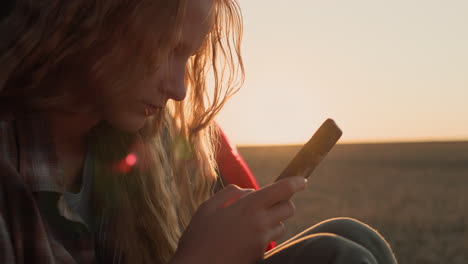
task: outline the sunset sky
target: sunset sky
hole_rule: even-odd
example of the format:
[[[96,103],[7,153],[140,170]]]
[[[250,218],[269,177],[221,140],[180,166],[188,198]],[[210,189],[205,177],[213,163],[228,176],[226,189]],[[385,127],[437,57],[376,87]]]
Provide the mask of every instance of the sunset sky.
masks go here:
[[[235,144],[288,144],[305,142],[327,117],[333,118],[344,132],[342,142],[454,140],[468,140],[468,0],[390,0],[386,1],[364,0],[321,0],[239,0],[244,16],[244,31],[243,52],[246,69],[246,81],[242,90],[234,96],[218,117],[218,121]]]

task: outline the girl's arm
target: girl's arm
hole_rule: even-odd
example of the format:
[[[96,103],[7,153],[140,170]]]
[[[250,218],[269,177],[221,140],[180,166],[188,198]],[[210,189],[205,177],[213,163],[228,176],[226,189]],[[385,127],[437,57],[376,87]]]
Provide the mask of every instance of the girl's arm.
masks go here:
[[[12,263],[12,264],[16,263],[13,248],[11,241],[10,234],[9,232],[2,214],[0,214],[0,263]]]
[[[14,170],[11,165],[0,159],[0,263],[52,263],[54,260],[54,255],[47,241],[47,234],[44,227],[40,213],[32,194],[25,185],[17,171]]]
[[[7,189],[11,188],[10,183],[12,177],[17,177],[16,173],[11,167],[11,166],[2,160],[0,160],[0,263],[16,263],[15,258],[15,254],[13,249],[12,238],[6,221],[4,215],[6,215],[8,199],[7,194],[8,194]]]

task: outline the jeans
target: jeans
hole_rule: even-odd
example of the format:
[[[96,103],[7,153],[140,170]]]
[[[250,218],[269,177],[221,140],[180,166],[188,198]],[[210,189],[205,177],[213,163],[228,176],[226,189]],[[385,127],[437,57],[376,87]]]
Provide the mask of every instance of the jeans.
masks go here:
[[[385,240],[378,232],[362,222],[349,218],[335,218],[320,223],[306,230],[269,251],[265,253],[263,260],[256,262],[259,264],[362,264],[396,264],[397,262],[389,245]]]

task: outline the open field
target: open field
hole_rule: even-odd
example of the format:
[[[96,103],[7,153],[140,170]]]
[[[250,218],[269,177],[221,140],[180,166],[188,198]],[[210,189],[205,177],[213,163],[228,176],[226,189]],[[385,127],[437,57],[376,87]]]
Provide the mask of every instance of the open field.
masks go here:
[[[468,142],[435,142],[429,143],[359,144],[351,144],[337,145],[309,179],[308,189],[293,198],[297,208],[295,217],[287,222],[288,234],[283,240],[318,222],[332,217],[345,216],[352,217],[367,223],[374,227],[389,241],[400,263],[430,264],[455,263],[468,264]],[[249,165],[261,187],[272,182],[298,150],[300,146],[273,146],[269,147],[239,147],[239,151]]]

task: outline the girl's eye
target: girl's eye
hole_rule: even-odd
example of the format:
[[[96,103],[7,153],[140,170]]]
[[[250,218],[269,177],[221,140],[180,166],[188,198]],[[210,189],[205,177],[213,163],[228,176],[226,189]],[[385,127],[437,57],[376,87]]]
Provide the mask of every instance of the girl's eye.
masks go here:
[[[185,56],[190,57],[195,55],[195,51],[193,54],[190,50],[186,45],[180,44],[174,48],[174,54],[180,56]]]
[[[174,52],[177,53],[181,53],[183,50],[181,46],[177,46],[174,48]]]
[[[182,54],[188,53],[187,52],[187,48],[183,45],[178,45],[174,48],[174,52],[179,55]]]

